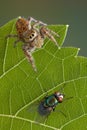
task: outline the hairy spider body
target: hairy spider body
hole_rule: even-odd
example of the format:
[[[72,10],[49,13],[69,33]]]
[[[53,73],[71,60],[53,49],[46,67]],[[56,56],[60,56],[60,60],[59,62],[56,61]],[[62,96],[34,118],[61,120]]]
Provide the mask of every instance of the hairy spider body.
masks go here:
[[[44,43],[45,36],[46,37],[48,37],[50,39],[58,46],[58,44],[54,37],[53,36],[53,35],[57,35],[57,36],[59,35],[54,32],[48,29],[47,30],[46,24],[40,21],[35,20],[34,18],[30,17],[27,19],[20,17],[19,17],[16,23],[16,27],[17,33],[16,35],[12,34],[10,34],[6,37],[17,37],[17,39],[14,43],[14,46],[16,46],[16,44],[20,41],[22,41],[24,43],[22,47],[23,50],[28,60],[32,65],[32,66],[36,72],[36,67],[34,63],[33,56],[32,58],[31,52],[35,50],[37,48],[41,48]],[[38,25],[38,29],[37,27]]]
[[[17,33],[20,39],[23,38],[23,33],[29,30],[28,29],[29,22],[23,18],[19,18],[16,23],[16,27]]]

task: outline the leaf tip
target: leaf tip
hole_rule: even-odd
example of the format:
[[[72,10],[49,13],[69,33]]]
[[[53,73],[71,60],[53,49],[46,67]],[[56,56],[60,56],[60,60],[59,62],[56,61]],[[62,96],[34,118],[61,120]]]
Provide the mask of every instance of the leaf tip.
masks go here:
[[[21,19],[21,16],[19,16],[18,19]]]
[[[80,48],[78,48],[78,51],[80,51]]]
[[[58,49],[60,50],[61,48],[59,45]]]
[[[73,57],[77,58],[77,54],[76,56]]]
[[[69,26],[70,25],[66,25],[67,29]]]

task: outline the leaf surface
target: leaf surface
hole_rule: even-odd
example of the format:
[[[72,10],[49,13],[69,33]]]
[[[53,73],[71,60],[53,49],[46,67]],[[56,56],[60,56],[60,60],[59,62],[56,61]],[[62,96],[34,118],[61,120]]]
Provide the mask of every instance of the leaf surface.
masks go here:
[[[87,127],[87,91],[87,58],[79,56],[77,56],[80,49],[72,47],[67,47],[59,49],[55,46],[55,44],[48,39],[45,40],[44,45],[41,49],[36,50],[33,54],[37,68],[37,73],[32,69],[31,64],[29,64],[23,53],[21,48],[22,44],[23,43],[18,43],[17,47],[16,48],[12,47],[15,40],[16,39],[12,38],[5,40],[5,36],[9,34],[14,34],[16,33],[15,29],[15,25],[16,19],[14,19],[2,27],[0,29],[0,130],[40,130],[38,129],[47,130],[80,130],[84,129],[85,130]],[[47,93],[50,94],[54,93],[56,91],[61,90],[61,88],[63,88],[62,93],[66,94],[64,98],[73,97],[71,100],[67,100],[57,106],[55,112],[52,112],[45,122],[39,123],[35,120],[37,112],[31,114],[28,110],[32,104],[34,104],[42,99]],[[68,26],[66,25],[53,25],[48,27],[58,33],[60,37],[56,39],[61,47],[63,43],[67,32]],[[57,110],[62,111],[66,116],[65,118],[64,115],[59,112],[57,112]]]

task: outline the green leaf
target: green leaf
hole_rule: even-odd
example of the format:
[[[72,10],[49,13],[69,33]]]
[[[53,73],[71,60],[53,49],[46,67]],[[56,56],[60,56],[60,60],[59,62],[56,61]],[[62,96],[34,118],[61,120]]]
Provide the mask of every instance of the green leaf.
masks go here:
[[[70,47],[58,49],[50,40],[46,39],[43,48],[36,50],[33,54],[37,68],[37,73],[33,71],[31,64],[29,64],[23,53],[21,48],[22,44],[23,43],[18,43],[17,47],[15,48],[14,49],[13,45],[15,38],[9,38],[6,41],[5,36],[9,34],[14,34],[16,33],[15,29],[15,25],[16,19],[11,21],[2,27],[0,29],[0,130],[39,130],[40,128],[43,130],[80,130],[84,129],[85,130],[87,127],[87,87],[86,89],[87,83],[87,58],[79,56],[77,56],[78,54],[79,49],[77,48]],[[52,112],[45,122],[37,123],[37,121],[35,117],[37,113],[36,111],[31,113],[29,111],[30,106],[31,106],[43,98],[47,93],[50,94],[54,93],[56,91],[61,90],[61,88],[63,88],[62,93],[63,93],[65,94],[65,98],[72,97],[74,98],[67,100],[57,106],[55,112]],[[59,44],[61,47],[63,43],[66,35],[68,26],[66,25],[53,25],[48,27],[53,30],[59,34],[60,36],[61,37],[57,38]],[[62,114],[56,111],[59,110],[63,112],[66,116],[66,117]]]

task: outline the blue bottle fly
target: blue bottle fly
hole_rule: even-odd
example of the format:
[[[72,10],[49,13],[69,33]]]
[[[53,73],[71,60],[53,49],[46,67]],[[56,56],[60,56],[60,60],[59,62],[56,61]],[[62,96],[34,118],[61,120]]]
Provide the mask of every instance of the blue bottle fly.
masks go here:
[[[40,115],[44,116],[48,115],[53,111],[55,110],[56,106],[60,103],[62,103],[64,96],[64,94],[62,94],[59,92],[55,92],[55,93],[44,98],[40,103],[38,107],[38,111]]]

